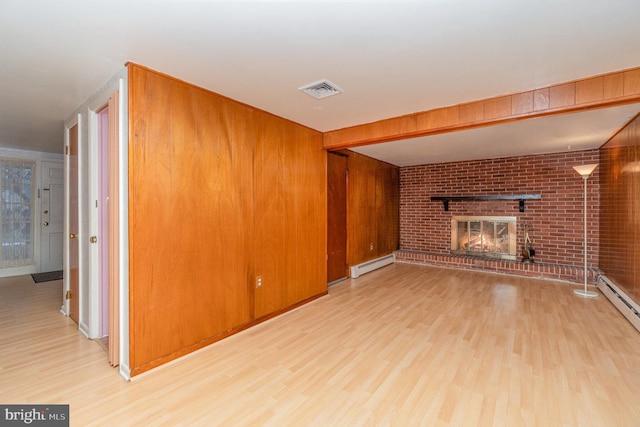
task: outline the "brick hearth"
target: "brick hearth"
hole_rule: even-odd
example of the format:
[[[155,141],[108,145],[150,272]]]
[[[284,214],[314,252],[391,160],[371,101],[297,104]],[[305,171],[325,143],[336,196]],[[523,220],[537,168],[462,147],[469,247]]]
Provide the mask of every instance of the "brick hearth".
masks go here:
[[[485,271],[494,273],[509,274],[543,278],[567,281],[584,284],[584,267],[544,263],[525,263],[517,261],[481,258],[467,255],[443,254],[406,250],[397,250],[395,254],[397,262],[415,263],[442,267]],[[588,268],[587,273],[588,284],[594,284],[600,272],[598,268]]]

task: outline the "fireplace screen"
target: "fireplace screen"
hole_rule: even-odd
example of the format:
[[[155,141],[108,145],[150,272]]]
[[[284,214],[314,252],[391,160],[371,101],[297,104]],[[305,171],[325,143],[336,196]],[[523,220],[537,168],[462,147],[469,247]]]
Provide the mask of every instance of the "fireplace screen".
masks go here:
[[[452,217],[451,232],[451,253],[501,258],[504,259],[516,259],[516,217],[484,217]]]

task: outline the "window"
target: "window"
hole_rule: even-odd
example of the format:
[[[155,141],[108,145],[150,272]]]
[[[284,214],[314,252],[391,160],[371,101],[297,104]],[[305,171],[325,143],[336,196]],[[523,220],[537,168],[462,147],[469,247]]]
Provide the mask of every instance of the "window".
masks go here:
[[[27,161],[17,161],[0,159],[0,259],[0,268],[16,267],[28,265],[34,262],[34,250],[33,243],[34,227],[33,182],[35,163]]]

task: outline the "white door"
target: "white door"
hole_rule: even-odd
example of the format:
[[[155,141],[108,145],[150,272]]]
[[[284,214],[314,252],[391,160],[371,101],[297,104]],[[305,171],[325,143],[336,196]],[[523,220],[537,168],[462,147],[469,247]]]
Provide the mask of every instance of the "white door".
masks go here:
[[[63,230],[64,208],[64,171],[62,163],[50,162],[42,162],[41,167],[42,172],[41,187],[42,191],[41,216],[40,226],[41,230],[41,262],[40,271],[45,272],[63,270]]]

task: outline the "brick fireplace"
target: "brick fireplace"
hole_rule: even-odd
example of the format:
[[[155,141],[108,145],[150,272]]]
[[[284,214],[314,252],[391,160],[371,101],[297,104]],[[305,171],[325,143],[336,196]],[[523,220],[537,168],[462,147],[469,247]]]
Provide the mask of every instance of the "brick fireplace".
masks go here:
[[[400,248],[396,253],[397,260],[402,261],[560,279],[583,283],[583,225],[582,221],[583,181],[571,167],[577,165],[598,162],[599,150],[583,151],[405,167],[400,169]],[[451,251],[453,217],[512,217],[516,219],[515,238],[516,255],[511,259],[497,259],[489,257],[476,257]],[[599,240],[599,194],[598,169],[589,180],[588,203],[588,261],[590,281],[594,282],[598,272]],[[540,199],[528,200],[523,205],[516,200],[490,199],[472,200],[462,196],[501,196],[526,193],[540,195]],[[522,262],[522,249],[525,243],[525,225],[535,251],[535,263]],[[466,199],[446,204],[431,197]]]

